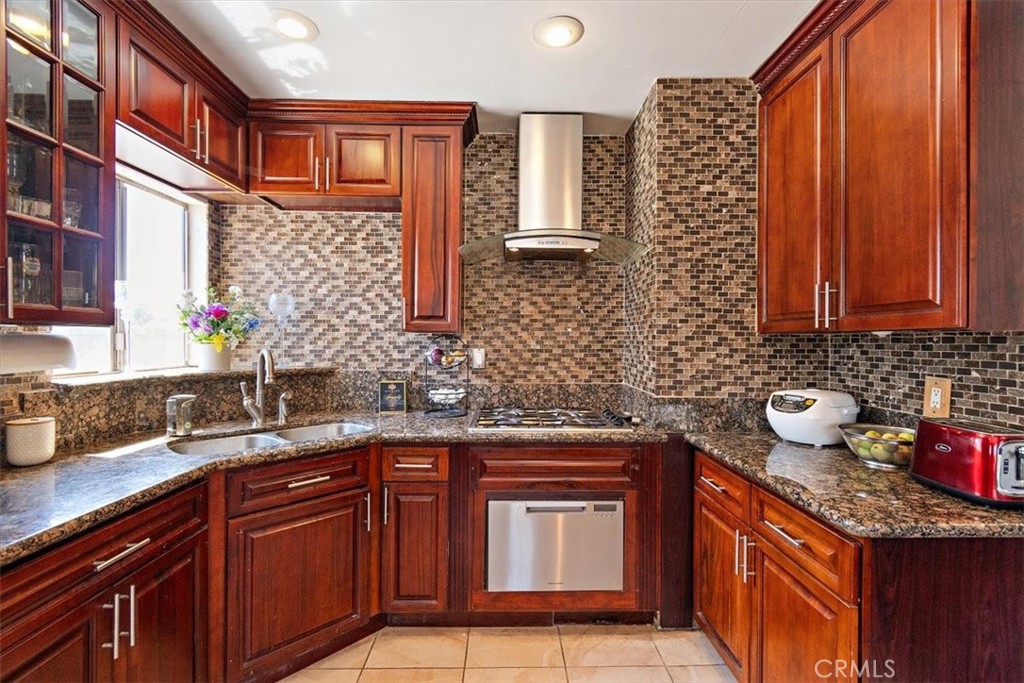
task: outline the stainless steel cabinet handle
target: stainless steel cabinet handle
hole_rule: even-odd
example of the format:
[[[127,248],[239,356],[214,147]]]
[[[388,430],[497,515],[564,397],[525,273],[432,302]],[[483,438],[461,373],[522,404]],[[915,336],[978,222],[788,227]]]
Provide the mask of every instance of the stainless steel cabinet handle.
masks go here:
[[[777,534],[790,543],[799,548],[805,544],[805,540],[800,539],[793,537],[786,533],[781,525],[776,525],[766,520],[765,519],[765,524]]]
[[[129,590],[129,630],[128,634],[130,647],[134,647],[136,643],[137,619],[137,610],[136,587],[133,583]]]
[[[207,126],[204,136],[204,162],[209,163],[210,154],[209,150],[210,144],[209,123]]]
[[[740,534],[739,529],[735,529],[734,546],[734,576],[739,576],[739,556]]]
[[[814,325],[815,329],[819,329],[819,323],[820,305],[819,301],[820,291],[820,283],[815,281],[814,288]]]
[[[325,190],[328,191],[330,190],[331,175],[331,171],[330,156],[325,157]]]
[[[389,515],[389,490],[388,486],[384,486],[383,497],[383,525],[387,526]]]
[[[435,465],[428,463],[395,463],[394,466],[395,469],[433,469]]]
[[[585,513],[587,509],[585,505],[578,505],[562,507],[556,506],[532,506],[526,505],[525,510],[526,514],[549,513]]]
[[[824,327],[828,330],[831,326],[831,322],[838,320],[838,317],[832,317],[830,312],[831,308],[831,295],[839,292],[838,288],[834,289],[830,287],[830,282],[826,280],[824,287]]]
[[[124,550],[112,557],[106,560],[102,560],[94,561],[94,571],[98,572],[102,571],[111,565],[123,559],[136,552],[151,542],[151,538],[146,538],[136,543],[129,543]]]
[[[13,318],[14,294],[14,279],[13,268],[14,258],[9,256],[7,259],[7,270],[6,274],[7,286],[7,316]]]
[[[303,487],[330,480],[332,476],[328,475],[322,475],[309,479],[300,481],[292,482],[287,485],[288,489]]]
[[[195,121],[196,138],[194,154],[196,159],[201,159],[201,154],[200,139],[202,134],[201,125],[201,120],[197,117]]]
[[[704,476],[700,476],[699,479],[710,487],[718,493],[722,493],[726,492],[726,488],[718,485],[712,480]]]
[[[319,180],[320,164],[320,160],[318,156],[315,160],[314,179],[314,189],[319,190],[320,181]]]
[[[367,492],[365,496],[366,506],[366,528],[369,533],[371,530],[371,513],[372,509],[371,504],[371,493]]]
[[[749,540],[745,534],[742,538],[742,578],[744,584],[748,583],[748,577],[754,577],[754,572],[749,570],[748,548],[755,546],[754,542]]]
[[[119,657],[120,647],[119,649],[120,627],[119,607],[121,598],[125,597],[115,592],[112,604],[104,604],[102,608],[113,610],[113,614],[112,643],[101,643],[102,648],[112,649],[112,658],[116,661]]]

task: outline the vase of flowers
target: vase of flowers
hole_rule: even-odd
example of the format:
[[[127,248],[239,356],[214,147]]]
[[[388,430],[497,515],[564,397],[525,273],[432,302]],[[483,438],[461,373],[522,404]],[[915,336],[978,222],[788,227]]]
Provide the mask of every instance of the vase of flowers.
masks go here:
[[[183,294],[182,302],[178,307],[180,323],[195,344],[196,360],[201,371],[225,371],[230,369],[231,353],[234,348],[259,326],[260,321],[252,304],[243,299],[241,287],[230,286],[227,297],[221,299],[212,287],[207,292],[208,303],[200,303],[193,292],[187,291]]]

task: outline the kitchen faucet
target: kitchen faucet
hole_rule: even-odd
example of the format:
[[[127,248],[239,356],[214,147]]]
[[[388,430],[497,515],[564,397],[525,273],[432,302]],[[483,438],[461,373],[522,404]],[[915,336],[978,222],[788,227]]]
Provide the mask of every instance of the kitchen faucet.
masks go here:
[[[256,365],[256,389],[255,400],[248,395],[247,383],[243,381],[240,385],[243,401],[243,407],[252,419],[252,427],[262,427],[265,423],[264,407],[265,403],[265,384],[275,384],[273,357],[270,350],[263,348],[259,353]]]

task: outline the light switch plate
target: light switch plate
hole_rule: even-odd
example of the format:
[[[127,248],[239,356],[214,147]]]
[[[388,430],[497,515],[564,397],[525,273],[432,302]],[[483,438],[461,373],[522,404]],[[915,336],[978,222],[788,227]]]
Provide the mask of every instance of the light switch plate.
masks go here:
[[[950,416],[950,404],[951,382],[949,378],[926,376],[923,400],[923,409],[922,413],[924,417],[932,417],[945,418]]]

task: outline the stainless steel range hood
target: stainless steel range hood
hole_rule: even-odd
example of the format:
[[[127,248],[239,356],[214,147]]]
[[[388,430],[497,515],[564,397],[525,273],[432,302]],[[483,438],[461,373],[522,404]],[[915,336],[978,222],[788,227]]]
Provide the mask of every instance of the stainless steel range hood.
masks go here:
[[[459,251],[467,264],[503,255],[508,260],[557,260],[584,261],[594,257],[624,265],[638,258],[648,251],[650,247],[619,237],[582,230],[582,170],[583,118],[581,114],[522,114],[519,120],[519,223],[517,231],[473,241],[462,246]]]

